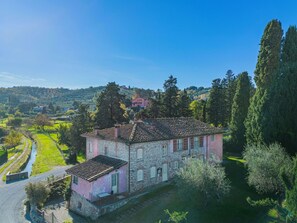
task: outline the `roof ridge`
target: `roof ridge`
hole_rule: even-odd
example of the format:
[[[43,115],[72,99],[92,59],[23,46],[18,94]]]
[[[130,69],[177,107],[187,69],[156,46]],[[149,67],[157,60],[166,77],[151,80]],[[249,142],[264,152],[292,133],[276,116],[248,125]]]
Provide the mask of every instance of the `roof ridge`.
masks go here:
[[[133,141],[135,134],[137,126],[138,123],[136,122],[133,126],[133,128],[130,135],[129,140],[130,142]]]

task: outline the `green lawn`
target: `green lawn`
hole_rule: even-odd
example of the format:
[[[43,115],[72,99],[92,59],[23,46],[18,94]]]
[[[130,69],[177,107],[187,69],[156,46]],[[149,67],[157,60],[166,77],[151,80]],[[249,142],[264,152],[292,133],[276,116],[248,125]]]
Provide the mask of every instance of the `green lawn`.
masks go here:
[[[60,152],[57,147],[55,142],[46,134],[41,132],[35,132],[34,137],[37,143],[37,154],[35,163],[33,164],[32,175],[34,175],[46,172],[52,169],[53,167],[66,165],[66,164]]]
[[[263,223],[274,222],[273,214],[273,210],[270,211],[266,209],[254,208],[247,203],[246,199],[249,195],[253,199],[260,199],[261,197],[251,188],[247,184],[245,179],[246,175],[246,171],[243,164],[243,160],[239,157],[233,156],[225,159],[224,164],[227,176],[231,181],[231,186],[232,186],[230,194],[221,204],[215,204],[204,207],[199,207],[186,201],[181,198],[175,186],[166,186],[163,190],[158,190],[138,200],[138,202],[143,202],[148,199],[153,198],[158,198],[166,190],[172,192],[167,196],[163,197],[143,208],[139,210],[123,222],[128,223],[135,223],[139,222],[146,223],[156,222],[160,219],[166,222],[166,216],[164,212],[165,208],[171,211],[188,211],[189,213],[187,218],[189,223],[195,223],[199,222],[204,223],[235,223],[239,222],[244,223],[248,223],[252,222],[259,223]],[[100,222],[111,222],[115,221],[115,217],[119,214],[125,213],[127,209],[131,208],[136,204],[128,204],[128,206],[118,210],[117,212],[103,217]]]

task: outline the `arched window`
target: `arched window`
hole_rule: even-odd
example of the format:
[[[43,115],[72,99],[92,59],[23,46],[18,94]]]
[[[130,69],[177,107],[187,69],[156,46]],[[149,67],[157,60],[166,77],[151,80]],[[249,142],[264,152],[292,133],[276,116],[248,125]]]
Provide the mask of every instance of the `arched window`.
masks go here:
[[[141,169],[139,170],[137,170],[137,181],[142,181],[143,179],[143,170]]]
[[[143,150],[144,149],[140,148],[138,149],[137,150],[137,159],[139,160],[143,159]]]
[[[154,166],[150,168],[150,176],[151,178],[155,178],[156,176],[156,167]]]

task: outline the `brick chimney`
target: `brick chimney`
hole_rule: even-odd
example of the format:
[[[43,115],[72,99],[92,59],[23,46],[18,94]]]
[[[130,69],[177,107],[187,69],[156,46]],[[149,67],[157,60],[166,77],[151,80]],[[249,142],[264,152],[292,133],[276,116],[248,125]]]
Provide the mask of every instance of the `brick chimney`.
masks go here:
[[[95,125],[94,130],[95,135],[99,135],[99,126],[96,126]]]
[[[120,126],[122,125],[118,124],[115,124],[114,127],[114,138],[119,138],[120,136]]]

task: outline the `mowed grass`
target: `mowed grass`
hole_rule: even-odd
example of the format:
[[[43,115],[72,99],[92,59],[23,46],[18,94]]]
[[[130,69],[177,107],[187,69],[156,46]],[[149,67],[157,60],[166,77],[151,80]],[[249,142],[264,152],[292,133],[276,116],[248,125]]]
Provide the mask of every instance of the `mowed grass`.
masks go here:
[[[158,222],[160,219],[163,222],[167,222],[168,218],[163,210],[168,209],[171,211],[188,211],[187,222],[190,223],[195,223],[199,222],[204,223],[238,223],[236,222],[247,223],[263,223],[274,222],[271,213],[268,209],[251,207],[246,200],[247,196],[255,200],[263,198],[250,187],[246,184],[246,170],[244,167],[243,160],[239,157],[234,156],[224,160],[224,165],[227,177],[231,182],[231,190],[229,196],[224,199],[221,203],[211,204],[205,207],[202,207],[189,201],[184,200],[178,192],[177,186],[166,187],[162,190],[158,190],[145,196],[127,207],[124,207],[114,214],[107,215],[97,222],[112,222],[116,220],[117,215],[125,213],[128,209],[132,209],[138,203],[145,202],[146,199],[155,199],[157,200],[140,209],[123,221],[125,223],[136,223],[140,222],[145,223]],[[169,196],[163,196],[164,190],[170,191]],[[158,199],[159,195],[163,197]]]
[[[37,143],[37,154],[35,163],[33,164],[32,175],[35,175],[46,172],[52,169],[53,167],[58,166],[62,166],[66,165],[66,164],[60,152],[57,147],[55,142],[47,135],[45,133],[39,132],[34,133],[34,137]]]

